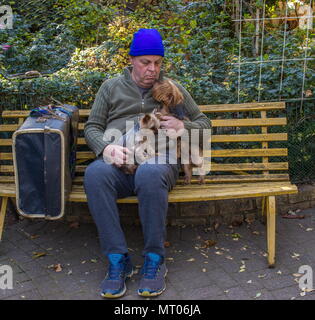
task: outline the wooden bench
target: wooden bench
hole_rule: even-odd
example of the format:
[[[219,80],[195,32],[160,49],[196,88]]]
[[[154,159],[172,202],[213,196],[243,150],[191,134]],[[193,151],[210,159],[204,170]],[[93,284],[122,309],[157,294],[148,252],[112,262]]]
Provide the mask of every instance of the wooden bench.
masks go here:
[[[297,193],[297,187],[289,182],[286,141],[287,141],[285,109],[285,103],[280,102],[272,103],[256,103],[200,106],[201,111],[211,116],[213,130],[212,134],[211,173],[207,176],[205,185],[198,185],[196,178],[191,185],[181,185],[180,179],[177,185],[169,194],[169,202],[187,202],[262,197],[262,212],[267,221],[267,240],[268,262],[269,266],[273,267],[275,263],[275,234],[276,212],[276,195]],[[4,123],[0,125],[0,182],[0,196],[2,200],[0,219],[0,238],[2,233],[5,215],[9,198],[15,199],[14,169],[12,162],[12,134],[23,122],[28,115],[30,111],[4,111],[2,115]],[[76,173],[72,191],[69,197],[70,202],[87,202],[83,187],[83,177],[86,166],[96,156],[87,147],[83,134],[84,124],[91,110],[83,109],[80,113],[80,117]],[[138,199],[134,196],[118,200],[119,203],[136,203]]]

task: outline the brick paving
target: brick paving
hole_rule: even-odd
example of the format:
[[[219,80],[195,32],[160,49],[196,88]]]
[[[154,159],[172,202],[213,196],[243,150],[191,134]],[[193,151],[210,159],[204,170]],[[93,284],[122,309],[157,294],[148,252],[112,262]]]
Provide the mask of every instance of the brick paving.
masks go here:
[[[277,216],[277,245],[276,268],[268,269],[266,259],[266,237],[265,226],[256,220],[251,224],[244,223],[236,227],[221,225],[216,232],[209,226],[167,227],[169,245],[166,257],[168,270],[167,289],[157,300],[253,300],[315,300],[315,291],[303,293],[299,288],[297,274],[300,266],[307,265],[315,268],[315,208],[298,212],[305,215],[305,219],[285,219]],[[106,262],[101,253],[94,224],[82,224],[77,227],[63,221],[48,221],[23,219],[6,225],[0,248],[0,265],[10,265],[13,270],[13,289],[0,289],[0,300],[100,300],[99,285],[105,274]],[[135,266],[139,269],[142,262],[141,250],[143,241],[140,226],[124,226],[131,255]],[[136,273],[127,283],[127,294],[120,300],[143,300],[136,293],[139,277]]]

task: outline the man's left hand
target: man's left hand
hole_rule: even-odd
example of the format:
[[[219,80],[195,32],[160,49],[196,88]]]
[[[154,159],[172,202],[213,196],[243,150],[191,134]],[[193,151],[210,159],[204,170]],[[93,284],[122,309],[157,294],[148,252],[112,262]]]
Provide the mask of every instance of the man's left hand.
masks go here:
[[[184,125],[183,121],[180,120],[172,116],[162,116],[161,119],[162,121],[160,122],[162,130],[163,129],[173,129],[177,131],[184,129]]]

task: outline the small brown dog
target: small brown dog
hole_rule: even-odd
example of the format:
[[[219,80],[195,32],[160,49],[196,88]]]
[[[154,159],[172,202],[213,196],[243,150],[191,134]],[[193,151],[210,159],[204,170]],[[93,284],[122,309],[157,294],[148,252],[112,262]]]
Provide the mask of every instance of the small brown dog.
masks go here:
[[[161,107],[156,115],[160,121],[161,116],[167,115],[171,115],[182,120],[189,120],[184,114],[183,110],[176,110],[180,104],[184,101],[183,95],[176,85],[172,81],[167,79],[168,80],[158,81],[154,84],[152,91],[152,95],[155,100],[161,103]],[[201,157],[202,152],[199,145],[191,144],[191,148],[189,145],[189,140],[185,139],[181,139],[180,137],[173,134],[173,138],[177,138],[177,154],[178,158],[181,157],[181,150],[189,150],[189,164],[182,164],[184,173],[185,175],[184,180],[184,184],[191,184],[192,172],[193,168],[199,168],[199,184],[204,183],[204,179],[205,175],[204,173],[203,166],[204,162],[202,156]],[[181,116],[177,113],[176,115],[176,111],[181,111]]]

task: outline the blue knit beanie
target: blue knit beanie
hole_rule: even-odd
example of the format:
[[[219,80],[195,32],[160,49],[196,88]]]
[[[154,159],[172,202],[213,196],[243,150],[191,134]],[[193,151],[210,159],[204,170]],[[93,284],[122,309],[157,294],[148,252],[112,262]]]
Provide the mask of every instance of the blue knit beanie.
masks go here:
[[[150,55],[159,55],[164,57],[164,48],[161,35],[156,29],[140,29],[134,34],[133,39],[131,45],[129,55],[133,56]]]

